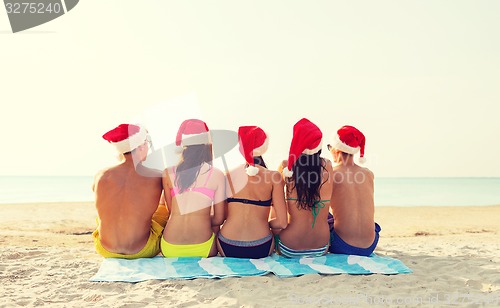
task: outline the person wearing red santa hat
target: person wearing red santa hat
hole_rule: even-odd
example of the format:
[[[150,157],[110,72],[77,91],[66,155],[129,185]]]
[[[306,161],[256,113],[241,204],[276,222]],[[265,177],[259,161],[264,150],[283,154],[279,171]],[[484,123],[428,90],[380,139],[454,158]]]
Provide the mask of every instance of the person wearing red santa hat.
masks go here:
[[[171,214],[164,231],[161,243],[162,254],[166,257],[208,257],[217,255],[217,247],[215,241],[215,234],[224,220],[224,214],[226,206],[225,187],[225,178],[223,173],[212,165],[213,157],[211,136],[206,123],[198,119],[188,119],[181,124],[177,133],[176,144],[181,151],[181,160],[177,165],[166,169],[163,174],[163,185],[166,202]]]
[[[327,220],[329,209],[332,186],[332,167],[330,162],[320,157],[322,145],[322,132],[316,125],[307,119],[303,118],[294,125],[288,160],[282,163],[283,173],[286,180],[286,196],[288,204],[289,225],[276,236],[276,249],[278,253],[286,257],[320,256],[326,254],[328,250],[330,235]]]
[[[229,257],[258,259],[269,256],[274,250],[274,243],[272,229],[285,229],[287,225],[287,212],[284,197],[284,182],[279,172],[268,170],[262,156],[268,148],[269,139],[266,133],[260,128],[256,126],[242,126],[238,128],[239,149],[245,160],[245,164],[240,165],[227,173],[226,191],[228,206],[228,216],[218,235],[218,248],[221,255]],[[270,211],[273,211],[275,217],[269,221]]]
[[[368,169],[357,165],[354,161],[354,155],[360,152],[360,162],[364,162],[365,144],[365,136],[355,127],[346,125],[337,130],[331,137],[331,142],[327,146],[336,164],[333,169],[334,179],[331,203],[333,225],[331,227],[331,241],[329,251],[333,253],[354,255],[369,256],[375,249],[379,238],[380,226],[374,222],[374,174]]]
[[[147,131],[140,125],[122,124],[103,135],[103,139],[109,142],[122,157],[121,163],[103,170],[96,174],[93,189],[95,196],[95,204],[98,214],[98,227],[93,233],[95,248],[98,253],[106,258],[120,258],[131,259],[157,256],[160,251],[160,240],[168,215],[165,205],[159,205],[162,192],[161,173],[160,171],[144,167],[141,163],[146,159],[151,142]]]

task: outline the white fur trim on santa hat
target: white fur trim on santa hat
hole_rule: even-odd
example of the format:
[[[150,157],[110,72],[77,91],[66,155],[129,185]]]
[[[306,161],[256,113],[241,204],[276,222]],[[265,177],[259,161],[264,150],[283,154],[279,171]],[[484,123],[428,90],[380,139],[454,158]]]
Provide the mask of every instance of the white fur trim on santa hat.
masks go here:
[[[291,171],[287,168],[289,167],[285,167],[283,170],[283,174],[285,177],[289,177],[288,178],[293,176],[293,171]]]
[[[320,151],[322,147],[322,142],[320,142],[318,146],[313,149],[305,149],[302,153],[307,155],[311,155],[316,153]]]
[[[112,143],[114,142],[111,143],[120,154],[130,152],[146,142],[146,139],[148,134],[145,128],[141,127],[140,126],[140,131],[135,134],[124,140],[118,142]]]
[[[254,157],[257,156],[261,156],[267,151],[269,143],[269,137],[266,137],[266,138],[263,144],[260,146],[254,149],[253,152],[252,151]]]
[[[342,142],[339,137],[337,133],[334,133],[332,136],[330,145],[334,148],[335,148],[341,151],[349,154],[353,154],[353,155],[359,152],[360,148],[358,147],[355,148],[348,145]]]
[[[181,145],[184,146],[196,145],[203,144],[210,144],[211,142],[210,132],[203,132],[203,133],[195,134],[183,134],[182,137]]]
[[[360,164],[362,164],[366,163],[366,158],[364,157],[360,157],[358,161],[359,161]]]
[[[245,171],[246,171],[246,174],[250,176],[254,176],[258,174],[259,170],[260,169],[254,166],[248,166]]]

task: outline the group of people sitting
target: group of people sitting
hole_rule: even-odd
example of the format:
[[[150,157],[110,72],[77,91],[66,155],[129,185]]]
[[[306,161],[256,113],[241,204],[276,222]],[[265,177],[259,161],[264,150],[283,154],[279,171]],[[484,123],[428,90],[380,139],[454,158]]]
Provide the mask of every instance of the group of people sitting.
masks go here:
[[[288,158],[274,171],[267,168],[262,155],[266,152],[269,143],[267,134],[258,126],[243,126],[238,129],[239,149],[244,159],[241,165],[224,173],[213,166],[212,138],[206,123],[195,118],[182,122],[175,141],[182,154],[178,164],[161,171],[142,166],[151,146],[151,141],[145,127],[123,123],[102,136],[123,155],[120,164],[101,171],[96,175],[93,187],[99,224],[93,234],[96,251],[104,257],[130,259],[156,256],[161,253],[164,257],[205,257],[220,256],[242,258],[264,258],[275,252],[285,257],[321,256],[327,253],[350,254],[369,256],[374,250],[378,242],[380,226],[374,222],[374,173],[354,162],[354,154],[360,153],[360,161],[364,159],[365,136],[353,126],[344,126],[334,133],[327,147],[335,164],[321,156],[323,134],[316,124],[304,118],[295,124]]]

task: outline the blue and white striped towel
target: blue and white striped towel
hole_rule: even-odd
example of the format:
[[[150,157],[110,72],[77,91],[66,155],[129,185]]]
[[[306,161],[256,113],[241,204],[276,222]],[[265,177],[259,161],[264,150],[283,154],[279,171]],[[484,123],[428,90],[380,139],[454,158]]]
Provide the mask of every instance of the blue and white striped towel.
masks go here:
[[[104,260],[96,274],[89,281],[103,281],[138,282],[148,280],[210,278],[238,277],[247,276],[257,276],[272,273],[280,277],[292,277],[309,274],[405,274],[413,272],[400,261],[389,257],[384,257],[373,254],[369,257],[335,254],[328,254],[321,257],[293,259],[286,258],[273,254],[272,256],[260,259],[244,259],[223,257],[201,258],[167,258],[159,257],[130,260],[109,258]]]

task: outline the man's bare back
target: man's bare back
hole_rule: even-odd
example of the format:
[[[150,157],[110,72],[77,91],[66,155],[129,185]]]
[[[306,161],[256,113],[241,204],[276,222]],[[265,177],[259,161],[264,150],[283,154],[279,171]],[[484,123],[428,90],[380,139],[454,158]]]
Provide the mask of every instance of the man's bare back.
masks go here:
[[[346,242],[351,245],[362,248],[368,247],[373,243],[375,235],[374,226],[374,200],[373,196],[374,190],[374,175],[369,169],[354,165],[339,165],[334,167],[334,181],[331,200],[331,207],[334,218],[334,228],[336,233]]]
[[[161,172],[148,169],[140,166],[140,175],[133,166],[129,166],[125,163],[100,172],[95,179],[96,208],[98,212],[100,223],[100,235],[101,243],[105,249],[111,252],[123,254],[134,254],[141,250],[145,245],[150,235],[151,219],[158,206],[162,191]]]

